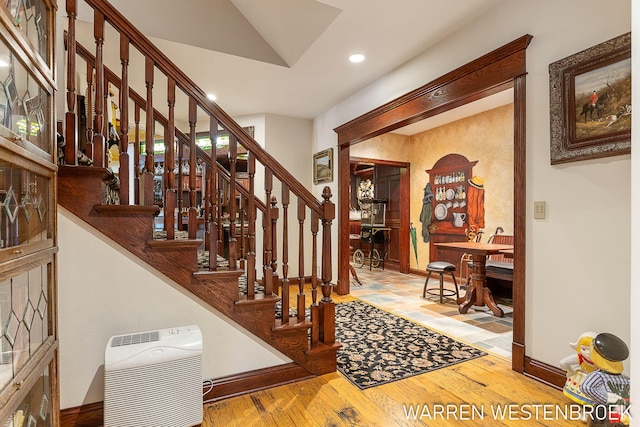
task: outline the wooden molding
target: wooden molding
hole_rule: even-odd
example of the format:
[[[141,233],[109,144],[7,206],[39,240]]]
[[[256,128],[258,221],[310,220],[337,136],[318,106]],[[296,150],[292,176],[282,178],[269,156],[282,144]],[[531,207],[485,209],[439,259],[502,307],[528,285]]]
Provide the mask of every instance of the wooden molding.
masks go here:
[[[203,386],[204,403],[216,401],[264,389],[294,382],[313,377],[309,372],[294,363],[283,365],[251,371],[211,380],[211,386],[207,385]]]
[[[203,404],[236,396],[313,377],[310,373],[294,363],[251,371],[211,380],[211,384],[203,384]],[[103,425],[104,413],[104,402],[96,402],[89,404],[62,410],[60,416],[60,427],[99,427]]]
[[[531,358],[527,356],[525,356],[524,374],[529,377],[537,380],[552,387],[560,390],[563,388],[566,381],[566,373],[561,369],[537,360]]]

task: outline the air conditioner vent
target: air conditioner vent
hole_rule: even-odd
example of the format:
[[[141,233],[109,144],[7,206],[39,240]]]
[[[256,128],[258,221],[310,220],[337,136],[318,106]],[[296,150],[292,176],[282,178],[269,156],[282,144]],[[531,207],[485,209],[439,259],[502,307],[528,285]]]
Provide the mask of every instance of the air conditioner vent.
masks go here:
[[[129,345],[145,343],[159,341],[160,337],[159,331],[151,331],[149,332],[137,333],[133,334],[118,336],[113,337],[111,341],[111,347],[125,346]]]

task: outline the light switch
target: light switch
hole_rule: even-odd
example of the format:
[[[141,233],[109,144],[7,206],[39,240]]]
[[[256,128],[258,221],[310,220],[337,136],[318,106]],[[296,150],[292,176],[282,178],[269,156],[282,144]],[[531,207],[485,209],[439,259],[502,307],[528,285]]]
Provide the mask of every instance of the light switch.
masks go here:
[[[544,201],[534,201],[534,219],[545,219],[546,215],[546,202]]]

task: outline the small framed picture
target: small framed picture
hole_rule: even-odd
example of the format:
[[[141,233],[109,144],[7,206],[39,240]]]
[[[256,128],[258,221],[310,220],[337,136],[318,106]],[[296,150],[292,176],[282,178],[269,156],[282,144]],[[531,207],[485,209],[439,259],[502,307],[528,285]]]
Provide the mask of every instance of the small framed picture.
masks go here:
[[[318,153],[314,154],[313,159],[313,174],[314,184],[316,184],[333,181],[333,147]]]

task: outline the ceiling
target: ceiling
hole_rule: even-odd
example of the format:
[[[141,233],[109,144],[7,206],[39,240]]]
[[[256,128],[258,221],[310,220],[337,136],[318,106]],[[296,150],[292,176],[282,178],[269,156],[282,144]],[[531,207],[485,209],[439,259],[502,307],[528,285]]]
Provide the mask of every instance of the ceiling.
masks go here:
[[[219,105],[233,117],[267,113],[311,119],[352,95],[364,87],[490,11],[505,0],[452,0],[444,8],[441,0],[187,0],[177,3],[173,0],[109,0],[207,93],[215,93]],[[367,59],[363,63],[353,64],[346,59],[353,52],[365,53]],[[79,7],[78,20],[91,21],[89,10]]]

